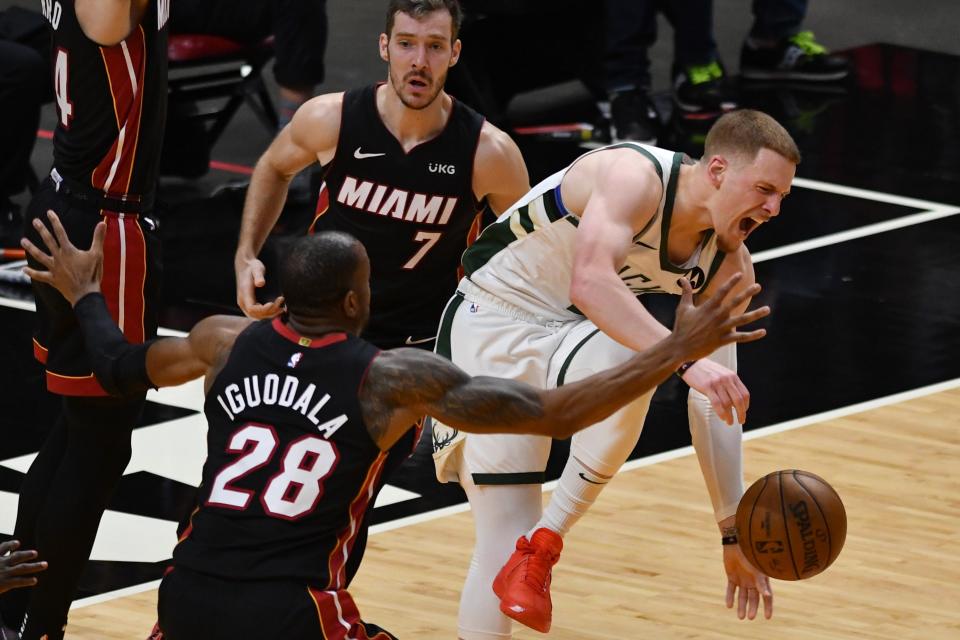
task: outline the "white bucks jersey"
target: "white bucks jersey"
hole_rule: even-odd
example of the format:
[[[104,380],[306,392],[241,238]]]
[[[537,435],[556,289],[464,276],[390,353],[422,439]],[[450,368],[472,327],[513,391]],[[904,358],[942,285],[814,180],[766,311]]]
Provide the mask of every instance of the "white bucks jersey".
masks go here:
[[[545,319],[579,319],[583,315],[573,306],[569,296],[573,265],[574,245],[579,219],[563,206],[560,185],[569,166],[544,180],[487,228],[463,256],[464,272],[473,284],[522,310]],[[656,213],[642,231],[635,236],[625,262],[619,270],[620,279],[636,294],[657,293],[681,294],[678,278],[687,276],[696,292],[705,287],[723,260],[724,254],[718,249],[716,237],[712,229],[705,234],[700,245],[684,264],[676,265],[668,258],[668,240],[672,211],[683,154],[636,143],[621,143],[591,152],[595,153],[614,148],[630,148],[649,159],[663,182],[662,196]]]

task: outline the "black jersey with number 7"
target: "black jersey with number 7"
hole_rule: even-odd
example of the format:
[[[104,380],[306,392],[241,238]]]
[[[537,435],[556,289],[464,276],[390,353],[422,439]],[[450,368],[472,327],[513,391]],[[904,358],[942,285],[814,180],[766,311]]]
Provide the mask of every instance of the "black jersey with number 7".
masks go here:
[[[376,90],[388,90],[382,84],[345,92],[339,137],[334,159],[324,168],[324,184],[312,230],[340,230],[352,234],[364,244],[371,260],[371,319],[365,336],[385,347],[401,345],[406,338],[418,339],[433,337],[443,308],[456,287],[461,256],[471,237],[477,235],[481,206],[474,194],[472,184],[474,159],[484,118],[455,99],[445,128],[436,136],[406,151],[385,126],[376,108]]]

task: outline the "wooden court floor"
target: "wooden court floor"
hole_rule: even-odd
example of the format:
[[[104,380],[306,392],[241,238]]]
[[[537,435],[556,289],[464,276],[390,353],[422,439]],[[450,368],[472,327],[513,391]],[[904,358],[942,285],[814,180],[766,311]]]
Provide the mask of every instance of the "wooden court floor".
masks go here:
[[[955,388],[787,431],[771,433],[745,442],[745,471],[748,482],[770,471],[785,468],[803,468],[827,478],[843,497],[848,513],[848,538],[838,561],[826,572],[806,582],[775,582],[775,613],[772,620],[740,621],[722,605],[725,583],[719,542],[695,457],[690,455],[622,472],[567,538],[564,553],[553,577],[554,623],[549,637],[523,628],[514,633],[517,639],[549,638],[557,640],[646,639],[836,639],[960,639],[960,455],[960,389]],[[457,599],[473,543],[470,513],[461,513],[374,535],[352,590],[363,615],[404,639],[455,639]],[[156,590],[72,611],[67,640],[145,638],[155,619]]]

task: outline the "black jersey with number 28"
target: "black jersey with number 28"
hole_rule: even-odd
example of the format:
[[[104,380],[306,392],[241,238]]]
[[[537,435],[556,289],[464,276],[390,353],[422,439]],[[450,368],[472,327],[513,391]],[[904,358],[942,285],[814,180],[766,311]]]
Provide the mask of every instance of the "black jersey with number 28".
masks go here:
[[[374,85],[344,93],[339,138],[334,158],[324,169],[325,188],[321,191],[313,231],[338,230],[350,233],[364,244],[371,262],[371,317],[365,336],[386,348],[434,336],[443,308],[456,287],[461,256],[471,235],[476,236],[480,206],[473,191],[473,164],[484,118],[455,99],[446,125],[438,135],[406,152],[382,121],[376,105],[376,90],[388,90],[384,85]]]
[[[208,456],[204,466],[198,506],[174,553],[174,565],[225,578],[241,580],[297,580],[320,589],[346,589],[352,576],[347,564],[353,553],[361,553],[363,516],[380,489],[386,455],[373,441],[362,419],[358,393],[378,349],[366,341],[343,333],[331,333],[316,339],[301,337],[278,318],[254,323],[237,338],[229,358],[208,391],[204,409],[208,422]]]

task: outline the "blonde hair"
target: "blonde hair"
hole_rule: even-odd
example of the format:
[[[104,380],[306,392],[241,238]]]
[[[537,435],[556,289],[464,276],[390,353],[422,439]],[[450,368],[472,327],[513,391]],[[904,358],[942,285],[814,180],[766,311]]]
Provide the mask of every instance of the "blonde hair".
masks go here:
[[[766,148],[780,155],[795,164],[800,164],[801,156],[795,142],[787,131],[771,116],[756,110],[742,109],[725,114],[716,121],[707,134],[705,141],[704,158],[708,158],[714,155],[742,155],[752,162],[760,150]]]

